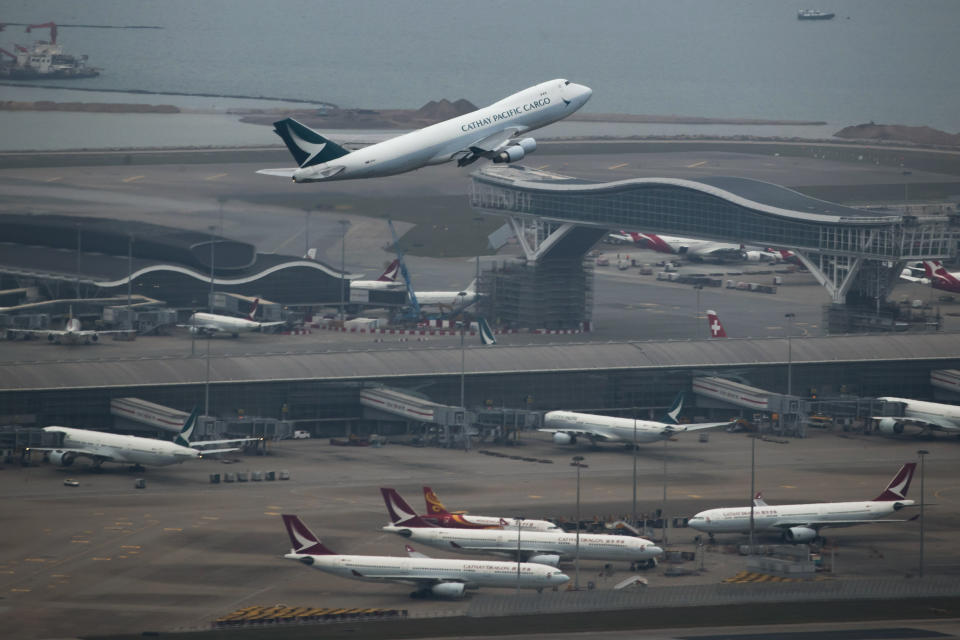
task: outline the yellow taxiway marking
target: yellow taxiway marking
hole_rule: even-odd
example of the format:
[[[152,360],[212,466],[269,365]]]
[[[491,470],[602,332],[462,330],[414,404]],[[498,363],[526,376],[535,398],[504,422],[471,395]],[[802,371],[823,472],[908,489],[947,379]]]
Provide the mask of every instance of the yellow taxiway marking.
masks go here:
[[[687,494],[687,497],[693,498],[697,499],[702,498],[702,495],[696,494]]]
[[[353,209],[353,205],[351,204],[338,204],[333,208],[336,210],[349,210]]]
[[[133,182],[144,178],[146,176],[142,175],[138,175],[122,179],[122,182],[127,183]]]
[[[97,561],[110,561],[112,557],[96,557],[96,556],[91,558],[92,560]]]
[[[701,162],[694,163],[690,165],[687,165],[687,168],[694,168],[702,166],[708,163],[706,162],[708,161],[699,161]]]
[[[780,485],[781,488],[792,489],[797,487],[793,485]]]
[[[542,170],[547,168],[551,165],[547,164],[545,165],[544,165],[534,168],[534,170]]]
[[[43,558],[24,558],[24,561],[27,562],[43,563],[47,562],[47,559]]]
[[[67,574],[51,574],[51,577],[56,578],[67,578],[70,576]]]
[[[276,505],[275,505],[267,505],[266,509],[276,510],[280,510],[284,507]]]
[[[52,177],[45,180],[45,182],[53,182],[62,180],[62,177],[60,176],[55,176],[57,177]]]
[[[15,571],[13,570],[6,569],[4,570],[0,570],[0,574],[4,574],[11,575],[15,573]]]
[[[543,497],[539,495],[528,495],[528,498],[533,499],[540,499]]]
[[[122,550],[123,549],[140,549],[142,545],[121,545]]]
[[[220,178],[225,177],[229,174],[226,173],[219,173],[221,174],[217,174],[205,177],[204,180],[209,181],[216,180]]]
[[[271,516],[278,516],[283,515],[279,512],[267,511],[268,512],[264,512],[264,515]]]
[[[219,520],[219,517],[215,516],[202,516],[201,519],[206,520]]]
[[[629,163],[625,162],[619,164],[608,167],[608,170],[614,170],[628,166]]]
[[[26,588],[11,588],[11,592],[30,592],[31,590],[32,589]]]
[[[183,530],[182,528],[166,527],[162,530],[169,532],[182,532]]]

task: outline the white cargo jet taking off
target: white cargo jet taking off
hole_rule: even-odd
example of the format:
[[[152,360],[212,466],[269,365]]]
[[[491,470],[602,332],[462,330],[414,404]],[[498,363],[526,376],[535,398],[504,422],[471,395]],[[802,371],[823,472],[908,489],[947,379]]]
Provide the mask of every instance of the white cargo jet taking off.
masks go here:
[[[578,437],[589,439],[594,445],[598,442],[615,442],[630,445],[634,443],[643,444],[668,439],[679,433],[728,426],[732,421],[705,423],[679,424],[676,419],[682,409],[683,394],[679,393],[662,422],[565,411],[551,411],[545,414],[543,423],[547,426],[537,431],[552,433],[554,442],[561,445],[575,444]]]
[[[183,328],[189,328],[192,333],[200,335],[212,335],[218,333],[229,333],[235,338],[242,332],[260,331],[264,328],[276,327],[287,324],[283,321],[265,322],[258,322],[253,319],[259,304],[259,299],[256,299],[250,311],[245,318],[202,312],[193,313],[187,324],[177,326]]]
[[[407,546],[408,557],[348,555],[337,554],[325,546],[296,515],[282,515],[292,546],[291,551],[283,557],[341,577],[372,582],[393,582],[415,585],[416,589],[410,597],[434,596],[440,598],[461,598],[466,590],[482,587],[496,587],[536,589],[561,585],[569,581],[569,577],[555,568],[543,564],[430,558]]]
[[[882,397],[877,399],[887,403],[898,403],[904,405],[903,415],[895,417],[891,416],[873,417],[879,432],[890,435],[903,433],[906,425],[917,427],[922,431],[917,435],[926,435],[933,431],[939,431],[951,434],[960,435],[960,406],[948,404],[930,402],[894,397]]]
[[[754,500],[754,531],[776,531],[782,533],[785,540],[797,543],[812,542],[818,535],[822,527],[843,527],[870,523],[903,522],[908,520],[883,519],[905,507],[915,505],[914,501],[905,499],[917,463],[906,463],[900,469],[882,493],[872,501],[832,503],[821,503],[771,506],[758,498]],[[749,533],[751,508],[745,507],[712,509],[698,513],[688,521],[689,526],[712,536],[717,533]]]
[[[223,440],[190,442],[198,413],[196,409],[189,416],[180,432],[173,442],[158,440],[153,438],[102,432],[85,429],[56,426],[43,427],[43,432],[64,434],[60,447],[30,447],[27,451],[49,452],[50,461],[61,466],[71,466],[77,457],[88,457],[97,469],[105,462],[128,464],[138,467],[143,465],[164,466],[202,458],[203,454],[221,453],[239,450],[236,446],[219,449],[202,449],[209,446],[227,444],[237,444],[259,440],[259,438],[240,438]]]
[[[412,171],[425,166],[456,160],[461,168],[481,158],[487,158],[497,163],[517,162],[537,148],[533,137],[519,137],[526,133],[565,118],[583,106],[593,94],[590,88],[558,78],[523,90],[482,109],[351,152],[330,141],[317,132],[290,118],[274,123],[275,131],[283,140],[300,167],[287,169],[262,169],[258,173],[292,178],[297,183],[382,177]]]

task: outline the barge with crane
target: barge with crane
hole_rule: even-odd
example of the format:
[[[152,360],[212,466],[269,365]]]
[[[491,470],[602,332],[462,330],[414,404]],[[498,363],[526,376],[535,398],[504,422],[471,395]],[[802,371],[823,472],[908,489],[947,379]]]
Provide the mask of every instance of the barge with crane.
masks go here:
[[[57,25],[52,22],[27,26],[26,32],[30,32],[34,29],[49,29],[50,35],[49,41],[40,40],[34,43],[30,48],[14,44],[15,54],[0,48],[0,53],[7,57],[4,62],[0,62],[0,78],[16,80],[89,78],[100,75],[100,70],[87,65],[88,55],[75,56],[64,52],[62,46],[57,43]]]

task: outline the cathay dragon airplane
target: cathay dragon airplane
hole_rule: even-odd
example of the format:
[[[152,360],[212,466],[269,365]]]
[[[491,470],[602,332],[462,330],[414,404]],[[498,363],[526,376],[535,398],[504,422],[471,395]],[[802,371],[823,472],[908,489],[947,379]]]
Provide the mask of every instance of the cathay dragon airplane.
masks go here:
[[[406,503],[396,501],[395,492],[382,491],[391,522],[382,529],[397,534],[416,542],[448,551],[466,554],[492,554],[517,558],[518,548],[521,561],[557,567],[561,561],[571,560],[576,556],[577,534],[558,531],[532,531],[500,529],[472,529],[435,527],[414,513]],[[647,561],[655,558],[664,552],[647,539],[630,536],[580,533],[579,538],[579,557],[583,559],[635,561]]]
[[[811,542],[817,538],[821,529],[827,527],[844,527],[872,523],[903,522],[908,520],[885,519],[905,507],[913,506],[915,501],[905,499],[917,463],[907,463],[902,466],[883,492],[872,501],[804,504],[773,506],[767,504],[760,498],[754,498],[754,532],[773,531],[780,532],[787,541],[797,543]],[[713,535],[719,533],[749,533],[751,508],[745,507],[711,509],[698,513],[687,522],[691,528]]]
[[[676,419],[682,409],[683,394],[679,393],[662,421],[656,421],[605,416],[601,415],[563,411],[549,411],[544,416],[545,427],[537,431],[552,433],[554,442],[561,445],[575,444],[578,438],[588,439],[593,444],[600,442],[614,442],[629,445],[634,443],[643,444],[668,439],[680,433],[720,427],[731,425],[732,421],[705,423],[679,424]]]
[[[391,582],[415,585],[417,590],[411,593],[411,597],[461,598],[466,590],[482,587],[495,587],[537,589],[562,585],[569,581],[569,577],[555,568],[543,564],[431,558],[407,546],[408,557],[349,555],[337,554],[326,547],[296,515],[282,515],[291,543],[291,551],[283,557],[341,577],[372,582]]]
[[[448,512],[433,492],[429,487],[423,487],[425,501],[427,506],[427,514],[422,514],[418,516],[427,526],[466,529],[511,529],[515,530],[519,522],[523,530],[540,531],[560,530],[557,525],[548,521],[529,519],[518,520],[513,518],[469,515]],[[394,505],[395,512],[407,516],[417,515],[396,490],[389,488],[381,488],[381,493],[386,503]]]
[[[89,330],[83,330],[79,319],[73,317],[71,307],[63,330],[38,330],[10,328],[5,331],[9,340],[19,337],[28,338],[35,336],[45,336],[49,343],[63,345],[72,345],[97,343],[101,334],[133,333],[129,330],[109,330],[105,331]]]
[[[259,170],[261,174],[287,177],[298,183],[383,177],[412,171],[425,166],[440,164],[455,160],[461,168],[481,158],[487,158],[496,163],[517,162],[537,148],[535,138],[523,136],[529,132],[565,118],[582,107],[593,94],[590,88],[558,78],[523,90],[482,109],[351,152],[295,120],[288,118],[274,123],[275,131],[283,140],[298,164],[297,168]]]
[[[70,427],[50,426],[43,428],[43,432],[63,434],[61,447],[30,447],[27,451],[49,452],[50,462],[62,466],[71,466],[78,457],[86,457],[92,461],[95,468],[99,468],[105,462],[128,464],[138,468],[144,465],[165,466],[201,458],[205,455],[235,451],[240,448],[236,446],[217,449],[204,448],[225,444],[234,445],[261,440],[258,438],[243,438],[189,442],[195,426],[198,410],[193,410],[173,443],[146,437],[110,433]]]
[[[879,432],[888,435],[898,435],[903,433],[907,425],[920,429],[918,435],[927,435],[934,431],[960,435],[960,406],[894,397],[882,397],[877,399],[887,403],[898,403],[903,405],[903,415],[895,417],[889,416],[873,417]]]
[[[249,332],[260,331],[265,328],[277,327],[287,324],[283,321],[265,322],[256,322],[254,317],[259,304],[259,299],[254,301],[250,312],[243,318],[203,312],[197,312],[193,314],[185,325],[177,325],[181,328],[189,328],[192,333],[200,335],[213,335],[219,333],[231,334],[235,339],[242,332]]]

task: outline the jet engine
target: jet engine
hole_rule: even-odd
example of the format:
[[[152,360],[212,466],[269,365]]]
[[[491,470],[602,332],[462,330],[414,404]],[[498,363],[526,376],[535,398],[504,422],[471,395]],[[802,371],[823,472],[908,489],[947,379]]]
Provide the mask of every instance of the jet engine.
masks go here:
[[[495,156],[493,160],[494,163],[511,163],[521,160],[526,154],[524,148],[518,145],[511,145],[506,148]]]
[[[90,335],[89,340],[94,343],[98,342],[99,338],[99,334],[94,333]]]
[[[818,535],[816,530],[808,527],[791,527],[784,532],[784,537],[788,542],[795,543],[804,543],[813,541]]]
[[[527,562],[546,565],[553,567],[558,567],[560,560],[560,556],[556,554],[541,554],[535,555],[527,559]]]
[[[404,537],[409,538],[412,536],[412,531],[409,529],[403,529],[396,531],[400,536]]]
[[[572,444],[576,443],[576,437],[564,432],[556,432],[553,436],[553,440],[555,444],[563,445]]]
[[[48,342],[52,343],[56,342],[56,338],[57,339],[55,335],[51,333],[52,334],[48,334],[47,338]]]
[[[443,582],[432,586],[430,590],[435,597],[449,599],[458,599],[463,597],[465,589],[465,585],[463,583],[453,582]]]
[[[878,431],[883,434],[889,435],[896,434],[902,434],[904,430],[904,424],[890,417],[879,419],[877,425]]]
[[[64,467],[72,465],[76,458],[76,454],[72,452],[56,451],[50,452],[49,458],[52,463]]]

